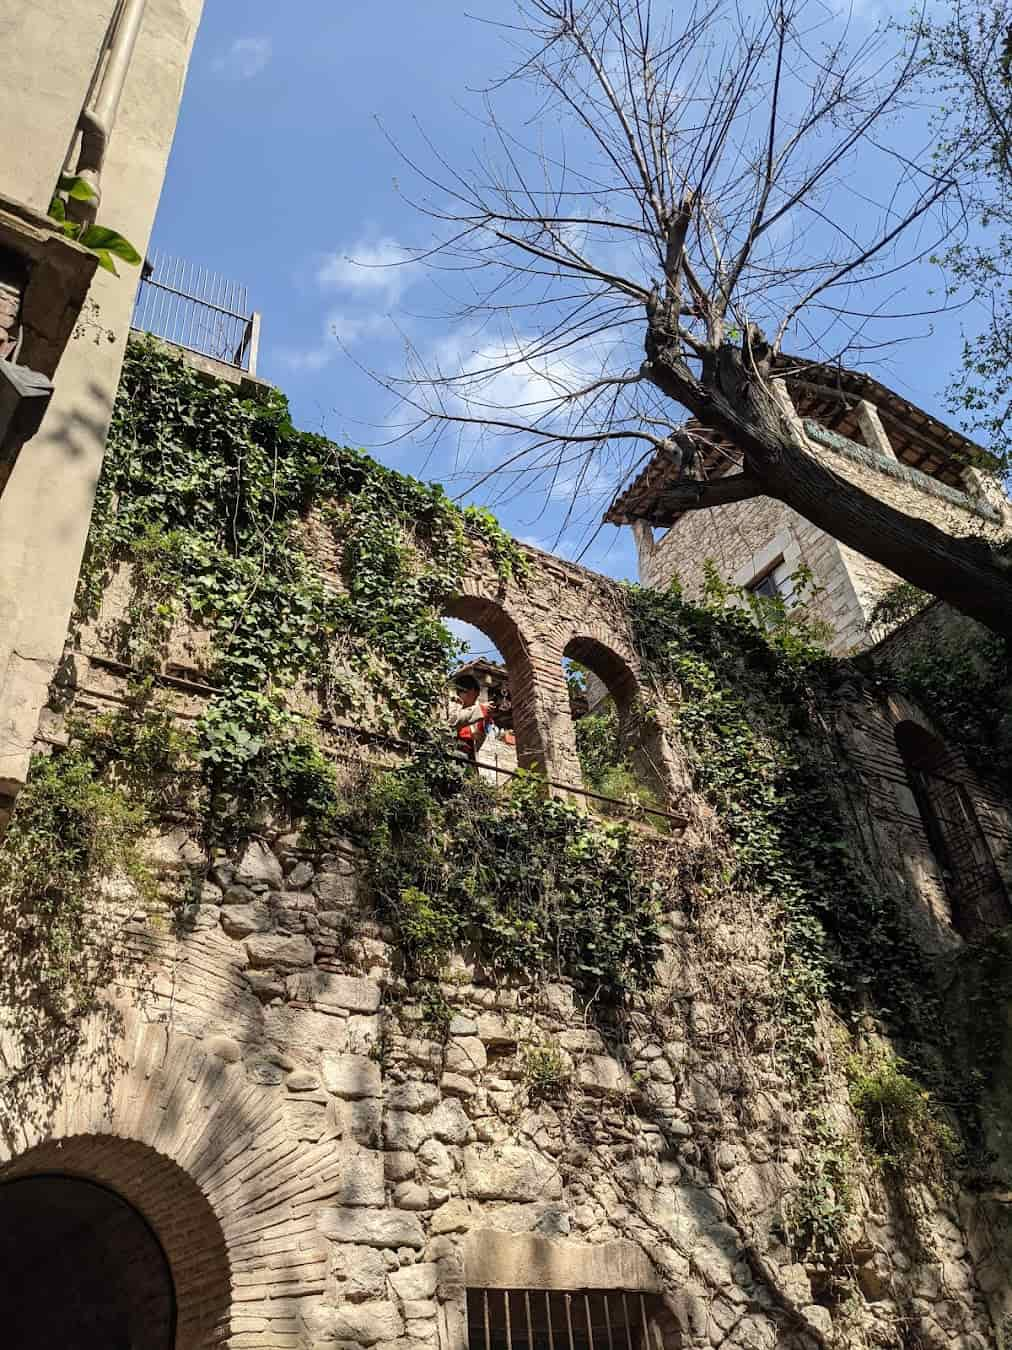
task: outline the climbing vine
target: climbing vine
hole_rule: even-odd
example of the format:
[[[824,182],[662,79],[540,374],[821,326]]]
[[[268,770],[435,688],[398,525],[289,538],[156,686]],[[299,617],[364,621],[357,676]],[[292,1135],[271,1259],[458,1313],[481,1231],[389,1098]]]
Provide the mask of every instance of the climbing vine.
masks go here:
[[[657,891],[640,866],[635,839],[627,826],[599,824],[567,803],[545,797],[537,776],[521,777],[509,793],[496,793],[442,754],[431,751],[401,769],[376,776],[344,821],[363,843],[372,891],[385,918],[395,925],[412,974],[436,976],[453,949],[474,947],[483,966],[500,975],[521,976],[533,985],[557,976],[570,977],[588,1000],[613,1000],[647,985],[659,950],[659,908]]]
[[[287,795],[301,782],[314,800],[325,794],[326,768],[293,708],[300,690],[316,694],[330,715],[369,714],[369,721],[414,737],[425,733],[457,647],[439,617],[441,602],[456,589],[474,547],[484,547],[504,578],[524,570],[524,558],[487,512],[456,508],[439,488],[390,471],[364,455],[293,427],[284,398],[273,391],[245,400],[224,384],[208,384],[173,355],[151,343],[130,345],[117,399],[79,593],[79,614],[94,616],[112,568],[128,568],[133,595],[120,641],[122,655],[142,678],[155,670],[173,624],[180,618],[205,627],[211,642],[199,675],[219,690],[197,723],[196,752],[218,802]]]
[[[784,1056],[803,1082],[821,1073],[822,1056],[814,1036],[819,1008],[829,1002],[849,1026],[856,1026],[870,1004],[882,1025],[903,1042],[907,1059],[942,1099],[967,1104],[968,1084],[940,1074],[936,1049],[947,1037],[941,994],[933,974],[891,896],[866,870],[850,831],[840,781],[840,762],[815,713],[846,696],[847,668],[829,660],[799,614],[787,615],[788,623],[762,623],[722,585],[710,585],[701,605],[686,603],[676,586],[666,593],[630,588],[629,609],[644,670],[669,692],[678,730],[692,753],[695,783],[717,813],[726,843],[701,883],[706,887],[760,897],[776,920],[782,946],[782,976],[770,992]],[[976,1113],[963,1112],[968,1131],[976,1131]]]

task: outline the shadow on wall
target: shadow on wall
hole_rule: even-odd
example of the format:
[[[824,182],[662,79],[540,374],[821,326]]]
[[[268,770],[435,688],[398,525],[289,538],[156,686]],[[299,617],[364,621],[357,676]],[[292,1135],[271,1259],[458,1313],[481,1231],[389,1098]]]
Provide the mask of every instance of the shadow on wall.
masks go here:
[[[910,719],[898,723],[893,732],[914,801],[945,884],[950,903],[953,928],[966,940],[974,941],[1012,922],[1012,906],[979,818],[972,788],[972,777],[960,757],[933,734]]]

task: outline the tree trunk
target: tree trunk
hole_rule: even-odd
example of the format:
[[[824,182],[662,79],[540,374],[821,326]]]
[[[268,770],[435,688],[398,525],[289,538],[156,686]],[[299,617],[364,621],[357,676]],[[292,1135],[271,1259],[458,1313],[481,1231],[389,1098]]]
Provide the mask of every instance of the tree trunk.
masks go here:
[[[954,537],[923,520],[906,515],[832,471],[804,448],[767,389],[768,361],[765,351],[753,341],[744,357],[756,368],[749,371],[739,350],[725,345],[699,381],[693,374],[655,317],[649,324],[646,346],[649,378],[665,394],[685,407],[701,422],[742,448],[745,472],[758,480],[762,494],[781,500],[832,537],[878,563],[914,585],[938,597],[1000,635],[1012,638],[1012,561],[973,537]]]

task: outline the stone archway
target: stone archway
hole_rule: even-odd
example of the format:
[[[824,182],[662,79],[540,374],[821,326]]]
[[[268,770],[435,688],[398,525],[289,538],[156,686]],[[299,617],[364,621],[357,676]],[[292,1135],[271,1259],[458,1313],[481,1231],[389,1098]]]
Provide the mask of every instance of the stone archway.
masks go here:
[[[274,1073],[261,1082],[247,1075],[239,1042],[224,1034],[192,1035],[177,1032],[126,1004],[112,1004],[86,1023],[77,1055],[53,1070],[50,1079],[9,1095],[0,1142],[0,1187],[20,1179],[54,1174],[103,1187],[131,1207],[152,1230],[171,1270],[176,1306],[175,1350],[226,1350],[240,1333],[263,1332],[260,1341],[241,1338],[237,1344],[294,1344],[306,1305],[325,1290],[328,1244],[305,1230],[305,1214],[335,1194],[333,1142],[325,1140],[297,1145],[299,1122],[289,1119],[287,1094]],[[188,978],[178,980],[174,993],[179,1002],[192,996]],[[222,1017],[208,1004],[207,1013],[212,1025]],[[202,987],[207,975],[202,966],[193,981]],[[261,1248],[271,1243],[269,1261]]]
[[[144,1143],[108,1135],[80,1135],[46,1140],[0,1168],[0,1250],[10,1222],[19,1222],[22,1230],[14,1249],[27,1262],[20,1287],[12,1288],[8,1278],[0,1302],[0,1316],[31,1318],[37,1337],[24,1343],[33,1350],[58,1350],[61,1329],[74,1332],[61,1343],[85,1350],[115,1350],[143,1344],[146,1350],[212,1350],[227,1338],[231,1303],[231,1276],[223,1229],[201,1189],[179,1166]]]
[[[172,1269],[158,1237],[143,1215],[113,1190],[68,1173],[34,1172],[0,1184],[0,1317],[6,1342],[32,1350],[122,1350],[143,1345],[146,1350],[175,1350],[178,1305]]]
[[[445,617],[461,620],[479,629],[495,644],[506,662],[512,699],[514,727],[517,743],[517,760],[520,768],[537,769],[553,776],[551,749],[545,735],[544,719],[540,705],[538,683],[529,643],[515,618],[501,602],[484,594],[461,592],[448,599],[442,607]]]

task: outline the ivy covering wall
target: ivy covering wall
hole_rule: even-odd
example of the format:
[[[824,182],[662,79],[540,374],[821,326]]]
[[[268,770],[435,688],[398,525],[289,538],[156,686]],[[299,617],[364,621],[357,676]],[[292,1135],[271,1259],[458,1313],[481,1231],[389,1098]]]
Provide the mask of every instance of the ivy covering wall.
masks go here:
[[[375,910],[397,932],[407,977],[430,991],[434,1018],[448,1011],[440,974],[449,953],[466,945],[499,977],[535,984],[561,974],[573,981],[590,1008],[647,1007],[665,912],[679,910],[694,933],[745,906],[761,917],[771,943],[762,994],[726,1004],[743,1046],[772,1025],[777,1060],[810,1118],[811,1167],[787,1220],[799,1249],[840,1245],[847,1214],[845,1143],[819,1120],[831,1073],[846,1068],[868,1151],[896,1175],[923,1176],[980,1152],[979,1085],[954,1055],[936,974],[911,938],[900,904],[863,853],[841,789],[841,752],[828,728],[833,703],[853,697],[854,671],[828,659],[800,616],[781,607],[755,613],[715,582],[699,606],[677,593],[628,589],[629,615],[646,682],[669,707],[695,777],[694,835],[686,841],[595,819],[544,794],[535,776],[494,794],[445,757],[432,722],[455,650],[439,614],[479,545],[507,576],[523,572],[523,556],[487,514],[455,507],[441,491],[293,427],[280,395],[253,402],[202,380],[157,346],[131,345],[116,409],[80,591],[79,622],[95,614],[111,572],[128,567],[132,598],[120,654],[132,671],[128,706],[104,717],[69,722],[70,749],[37,763],[18,805],[0,873],[0,918],[23,927],[22,972],[41,942],[53,955],[42,966],[54,1008],[64,987],[79,1018],[97,981],[83,936],[112,873],[143,890],[142,838],[167,817],[186,826],[208,855],[275,811],[324,847],[329,833],[348,834],[362,847]],[[374,719],[419,743],[417,753],[402,766],[342,777],[298,703],[302,694],[327,711]],[[156,676],[167,635],[177,619],[200,625],[211,635],[203,678],[217,690],[190,728],[176,722]],[[604,724],[582,746],[606,774],[612,734]],[[322,530],[342,562],[340,578],[328,578],[313,541]],[[827,1060],[827,1025],[842,1040]],[[896,1049],[875,1051],[876,1035]]]

